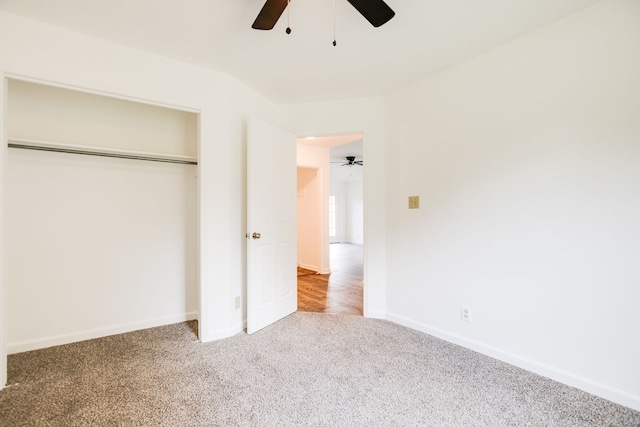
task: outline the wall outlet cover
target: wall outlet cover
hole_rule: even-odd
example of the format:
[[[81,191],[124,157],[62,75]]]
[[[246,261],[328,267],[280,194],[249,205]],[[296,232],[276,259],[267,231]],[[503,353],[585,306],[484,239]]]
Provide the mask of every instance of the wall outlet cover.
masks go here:
[[[461,306],[461,320],[465,322],[471,322],[471,311],[469,307],[465,306]]]
[[[419,207],[419,196],[409,196],[408,201],[408,205],[409,209],[418,209]]]

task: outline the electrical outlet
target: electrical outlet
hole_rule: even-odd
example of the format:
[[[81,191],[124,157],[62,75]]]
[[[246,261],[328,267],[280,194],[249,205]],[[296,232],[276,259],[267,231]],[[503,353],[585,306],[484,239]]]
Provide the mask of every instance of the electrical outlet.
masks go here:
[[[471,322],[471,312],[470,307],[465,306],[461,306],[461,320],[465,322]]]
[[[240,296],[236,296],[235,299],[235,309],[240,309],[241,304],[241,300]]]

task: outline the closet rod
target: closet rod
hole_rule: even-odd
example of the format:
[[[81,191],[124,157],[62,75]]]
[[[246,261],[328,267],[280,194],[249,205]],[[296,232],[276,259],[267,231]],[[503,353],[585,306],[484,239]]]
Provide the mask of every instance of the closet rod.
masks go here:
[[[121,151],[122,152],[112,151],[101,151],[92,147],[74,148],[71,146],[60,144],[35,142],[37,141],[17,140],[9,139],[8,147],[13,148],[53,152],[73,154],[86,155],[105,157],[160,162],[179,164],[198,165],[197,160],[192,158],[166,157],[162,157],[154,156],[150,154]]]

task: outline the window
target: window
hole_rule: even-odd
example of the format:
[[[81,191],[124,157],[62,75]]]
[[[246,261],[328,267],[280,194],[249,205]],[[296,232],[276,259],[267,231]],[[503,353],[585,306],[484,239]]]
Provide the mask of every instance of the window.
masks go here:
[[[329,198],[329,237],[336,237],[337,234],[336,229],[336,195],[330,195]]]

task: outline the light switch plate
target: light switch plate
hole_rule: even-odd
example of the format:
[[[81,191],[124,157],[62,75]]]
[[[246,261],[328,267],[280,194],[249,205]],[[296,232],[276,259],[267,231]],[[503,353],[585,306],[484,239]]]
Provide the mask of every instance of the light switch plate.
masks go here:
[[[419,196],[409,196],[408,201],[408,205],[409,209],[418,209],[419,207]]]

